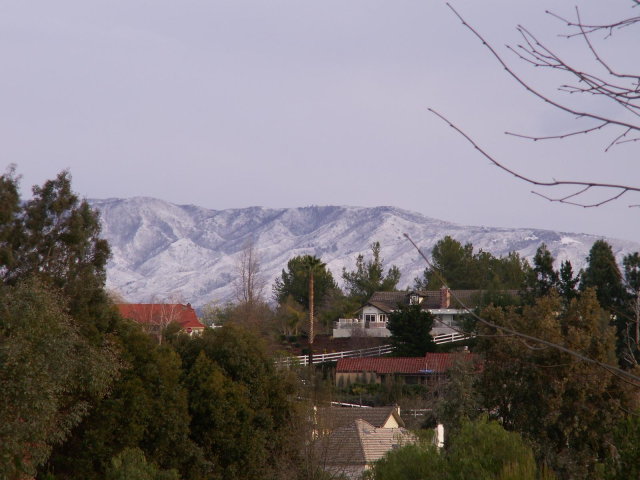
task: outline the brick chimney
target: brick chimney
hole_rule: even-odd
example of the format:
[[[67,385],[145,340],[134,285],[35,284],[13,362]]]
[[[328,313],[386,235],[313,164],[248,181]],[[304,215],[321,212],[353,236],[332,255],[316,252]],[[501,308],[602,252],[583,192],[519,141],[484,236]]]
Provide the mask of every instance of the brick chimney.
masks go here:
[[[450,298],[451,296],[449,288],[448,288],[444,286],[440,288],[440,308],[445,309],[449,308],[450,306]]]

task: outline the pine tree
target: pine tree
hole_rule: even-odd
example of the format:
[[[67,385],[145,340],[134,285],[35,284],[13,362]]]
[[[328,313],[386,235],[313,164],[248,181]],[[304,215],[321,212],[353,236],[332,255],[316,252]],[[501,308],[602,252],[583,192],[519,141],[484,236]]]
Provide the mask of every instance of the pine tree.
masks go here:
[[[395,291],[401,275],[399,269],[395,266],[391,266],[385,274],[384,269],[383,260],[380,256],[380,242],[374,242],[371,246],[372,256],[371,260],[365,261],[362,254],[358,255],[356,261],[356,267],[354,271],[348,271],[344,267],[342,276],[345,283],[346,293],[351,297],[355,299],[361,304],[368,300],[375,291]]]

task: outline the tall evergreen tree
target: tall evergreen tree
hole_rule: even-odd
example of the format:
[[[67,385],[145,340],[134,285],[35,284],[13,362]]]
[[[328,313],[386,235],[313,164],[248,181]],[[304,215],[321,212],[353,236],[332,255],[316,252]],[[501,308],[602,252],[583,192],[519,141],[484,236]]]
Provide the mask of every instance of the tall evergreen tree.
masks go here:
[[[560,296],[568,302],[577,297],[577,287],[580,281],[580,274],[574,276],[572,266],[569,260],[565,260],[561,265],[558,282],[558,289]]]
[[[354,271],[348,271],[344,267],[342,277],[345,283],[346,293],[355,299],[361,304],[371,297],[372,294],[377,291],[395,291],[401,275],[397,266],[390,266],[385,275],[383,260],[380,256],[380,242],[374,242],[371,246],[372,256],[371,260],[365,261],[364,256],[360,253],[356,259],[356,266]]]
[[[627,362],[631,365],[637,365],[640,361],[640,255],[637,251],[624,257],[623,261],[624,275],[624,285],[627,291],[628,298],[625,316],[625,320],[627,325],[626,332],[626,344],[628,352]]]
[[[598,466],[612,456],[612,429],[633,406],[633,397],[628,385],[598,366],[581,361],[563,352],[522,341],[515,337],[498,335],[495,329],[481,326],[481,346],[485,356],[484,370],[480,384],[487,411],[502,419],[505,429],[518,431],[534,443],[537,455],[561,474],[561,478],[597,478]],[[524,307],[521,314],[514,309],[487,308],[481,315],[492,322],[563,346],[606,364],[615,365],[615,331],[609,324],[608,314],[599,307],[594,290],[588,288],[565,308],[557,294],[537,299],[534,305]]]
[[[422,289],[434,290],[443,286],[442,278],[446,281],[447,286],[457,289],[476,288],[471,284],[469,272],[471,264],[473,260],[473,246],[469,243],[463,246],[461,243],[449,236],[446,236],[437,242],[433,248],[431,253],[432,259],[432,266],[425,269],[422,279],[416,279],[415,284],[415,288]]]
[[[554,259],[547,247],[543,242],[536,251],[533,261],[533,266],[529,274],[526,284],[526,290],[524,296],[528,301],[528,303],[533,303],[536,299],[547,295],[558,288],[559,276],[553,267]]]
[[[622,365],[628,365],[628,359],[624,359],[628,355],[627,328],[627,319],[628,295],[624,287],[621,273],[610,245],[605,240],[597,240],[589,251],[588,264],[581,277],[580,288],[581,292],[591,287],[595,290],[598,302],[603,309],[608,312],[612,322],[616,326],[617,348],[618,356]]]
[[[588,264],[582,275],[580,285],[580,290],[584,291],[588,288],[594,288],[601,307],[615,314],[621,310],[625,305],[627,296],[622,281],[622,276],[611,247],[605,240],[597,240],[593,245],[587,258]]]
[[[436,346],[430,333],[433,326],[434,318],[432,314],[426,311],[422,310],[420,305],[401,305],[398,310],[391,312],[388,317],[388,323],[387,327],[391,333],[391,342],[394,347],[394,355],[401,357],[409,357],[424,356],[425,353],[435,351]]]

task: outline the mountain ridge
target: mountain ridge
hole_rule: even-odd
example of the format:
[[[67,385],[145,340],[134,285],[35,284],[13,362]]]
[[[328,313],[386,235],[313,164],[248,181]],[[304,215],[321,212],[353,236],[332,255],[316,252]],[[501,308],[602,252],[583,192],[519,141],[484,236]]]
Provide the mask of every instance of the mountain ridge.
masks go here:
[[[403,234],[407,232],[425,253],[429,253],[434,244],[448,234],[462,243],[472,242],[475,250],[482,249],[498,256],[514,251],[530,261],[540,243],[545,242],[557,261],[570,260],[576,271],[583,266],[589,250],[594,241],[603,238],[611,244],[618,261],[627,253],[640,250],[640,243],[592,235],[539,229],[474,226],[461,225],[391,206],[359,207],[326,205],[289,208],[275,208],[251,207],[215,210],[191,204],[179,205],[150,197],[91,199],[90,204],[100,212],[104,236],[111,245],[112,255],[107,268],[107,287],[120,293],[128,302],[147,302],[177,299],[200,306],[211,301],[224,302],[233,299],[233,281],[238,255],[249,242],[254,243],[261,259],[261,268],[267,283],[266,296],[270,297],[270,286],[292,256],[306,254],[320,256],[340,284],[342,268],[352,269],[358,254],[369,255],[371,242],[379,241],[386,267],[396,264],[402,272],[400,287],[411,285],[415,277],[421,274],[426,265]]]

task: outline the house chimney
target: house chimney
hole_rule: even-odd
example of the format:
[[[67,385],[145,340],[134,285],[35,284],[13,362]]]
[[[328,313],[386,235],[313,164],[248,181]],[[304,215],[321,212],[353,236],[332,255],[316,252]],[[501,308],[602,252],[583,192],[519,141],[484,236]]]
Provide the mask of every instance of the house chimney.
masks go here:
[[[450,290],[446,286],[442,286],[440,290],[440,308],[445,309],[449,308],[450,306]]]

